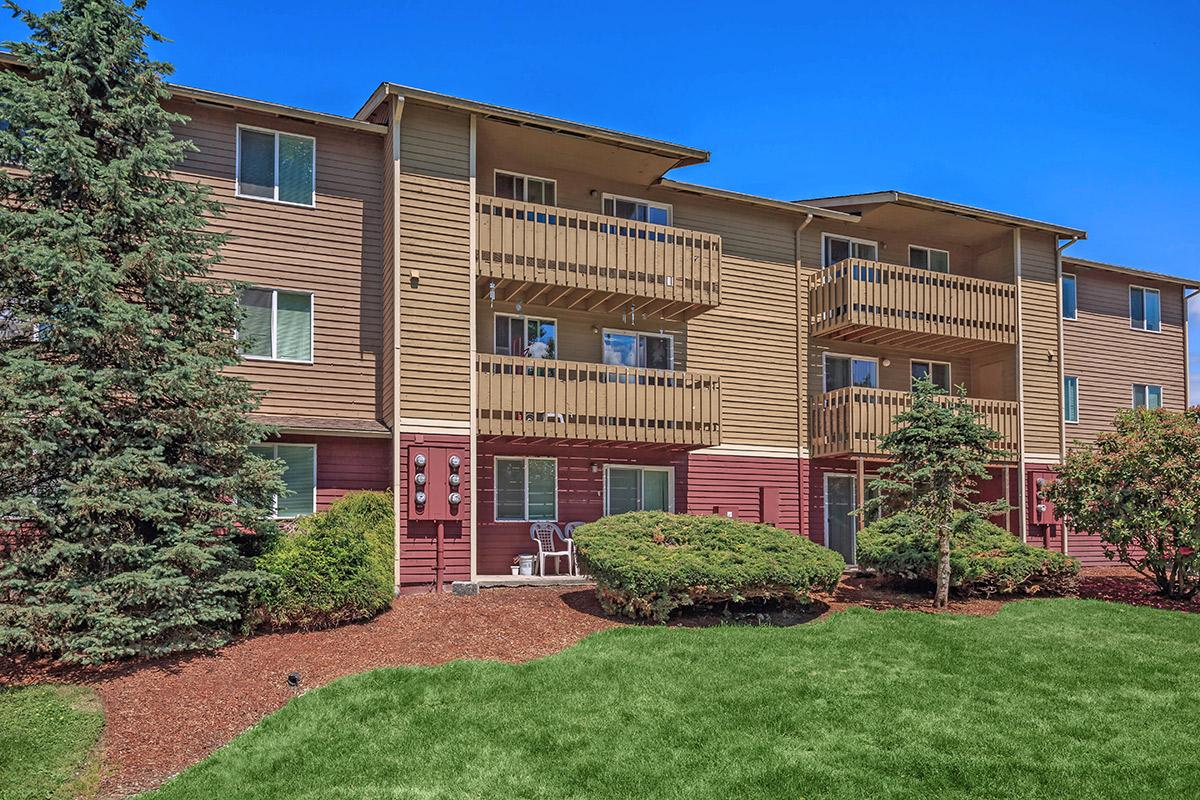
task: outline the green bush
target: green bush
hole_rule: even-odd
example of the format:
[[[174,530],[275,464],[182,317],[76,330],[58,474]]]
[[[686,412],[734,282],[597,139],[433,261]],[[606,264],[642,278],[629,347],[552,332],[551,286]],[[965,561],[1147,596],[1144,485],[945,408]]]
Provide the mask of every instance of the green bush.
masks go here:
[[[258,559],[259,568],[275,578],[258,595],[256,622],[270,626],[326,627],[349,621],[370,618],[388,607],[393,597],[394,519],[391,493],[360,492],[346,495],[325,510],[297,520],[295,530],[279,538],[272,549]]]
[[[955,532],[951,540],[951,586],[964,595],[1027,594],[1061,595],[1074,593],[1078,587],[1079,564],[1077,560],[1058,552],[1030,546],[988,521],[960,514],[955,519]],[[913,513],[899,513],[874,522],[858,534],[858,566],[875,570],[882,575],[899,579],[933,583],[936,578],[937,556],[936,538],[927,520]]]
[[[806,603],[813,592],[833,590],[845,566],[841,556],[806,539],[770,525],[749,523],[718,516],[677,515],[658,512],[636,512],[607,517],[580,527],[573,533],[583,567],[597,582],[597,597],[606,612],[662,622],[678,607],[719,602],[774,599]]]

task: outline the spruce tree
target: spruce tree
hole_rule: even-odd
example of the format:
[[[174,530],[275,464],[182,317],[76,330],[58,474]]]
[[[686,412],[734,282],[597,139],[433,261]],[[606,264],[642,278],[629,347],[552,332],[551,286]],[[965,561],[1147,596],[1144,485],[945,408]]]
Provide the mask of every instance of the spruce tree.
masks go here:
[[[944,609],[948,604],[951,543],[956,530],[968,530],[976,520],[1007,511],[1009,507],[1007,500],[984,503],[975,500],[977,482],[989,478],[987,466],[1007,454],[993,446],[1000,434],[987,425],[966,399],[964,388],[949,396],[928,378],[924,377],[914,381],[911,407],[895,416],[893,430],[881,439],[881,449],[894,460],[879,470],[879,477],[870,485],[878,495],[864,504],[861,514],[881,509],[911,511],[925,518],[936,535],[939,556],[934,606]]]
[[[31,29],[28,42],[7,44],[24,68],[0,69],[0,182],[0,497],[0,514],[23,541],[0,567],[0,649],[88,662],[217,646],[237,628],[247,595],[257,581],[248,543],[272,533],[267,508],[280,487],[276,465],[253,456],[247,448],[270,433],[248,417],[260,399],[247,382],[222,371],[237,362],[238,287],[210,276],[222,239],[205,226],[221,210],[203,187],[171,177],[191,146],[174,135],[187,119],[164,109],[168,65],[148,58],[146,42],[162,40],[142,20],[143,2],[64,0],[60,9],[39,16],[10,2],[5,5]]]

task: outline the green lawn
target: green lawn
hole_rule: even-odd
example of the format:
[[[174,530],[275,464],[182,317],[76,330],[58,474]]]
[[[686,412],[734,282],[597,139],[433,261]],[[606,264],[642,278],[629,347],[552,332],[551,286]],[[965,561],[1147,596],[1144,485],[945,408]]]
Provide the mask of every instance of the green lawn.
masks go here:
[[[98,775],[98,763],[93,751],[104,723],[98,699],[92,690],[76,686],[46,686],[0,690],[0,797],[4,800],[65,800],[93,789]]]
[[[381,670],[354,676],[299,698],[154,795],[155,800],[234,798],[780,798],[1023,798],[1194,798],[1200,795],[1200,617],[1093,601],[1041,600],[1010,605],[992,619],[853,609],[817,623],[791,628],[627,628],[601,633],[554,657],[518,666],[463,661],[439,668]]]

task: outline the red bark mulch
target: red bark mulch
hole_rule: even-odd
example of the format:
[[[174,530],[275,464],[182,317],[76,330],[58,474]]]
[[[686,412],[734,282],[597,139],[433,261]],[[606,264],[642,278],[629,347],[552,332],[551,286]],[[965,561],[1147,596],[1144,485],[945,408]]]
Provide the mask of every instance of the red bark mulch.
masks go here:
[[[1156,585],[1129,567],[1117,566],[1116,567],[1088,568],[1081,576],[1080,597],[1110,601],[1169,610],[1200,613],[1200,599],[1196,598],[1185,601],[1172,600],[1158,594]]]

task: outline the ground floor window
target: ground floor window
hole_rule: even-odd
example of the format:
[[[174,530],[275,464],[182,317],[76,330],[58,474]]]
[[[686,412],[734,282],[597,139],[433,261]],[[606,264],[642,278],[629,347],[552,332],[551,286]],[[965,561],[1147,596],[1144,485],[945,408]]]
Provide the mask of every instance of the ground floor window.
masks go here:
[[[1140,408],[1157,409],[1162,407],[1162,387],[1158,385],[1153,385],[1133,384],[1133,406],[1135,409]]]
[[[557,519],[557,460],[552,458],[497,457],[494,461],[495,481],[495,507],[494,520],[499,521],[553,521]]]
[[[316,445],[279,443],[258,445],[251,448],[251,452],[263,458],[281,461],[285,467],[282,479],[285,485],[285,492],[273,498],[273,515],[280,518],[291,518],[314,513],[316,501]]]
[[[669,467],[631,467],[608,465],[605,469],[604,479],[605,489],[605,515],[617,514],[642,510],[656,510],[673,512],[674,492],[673,469]]]

